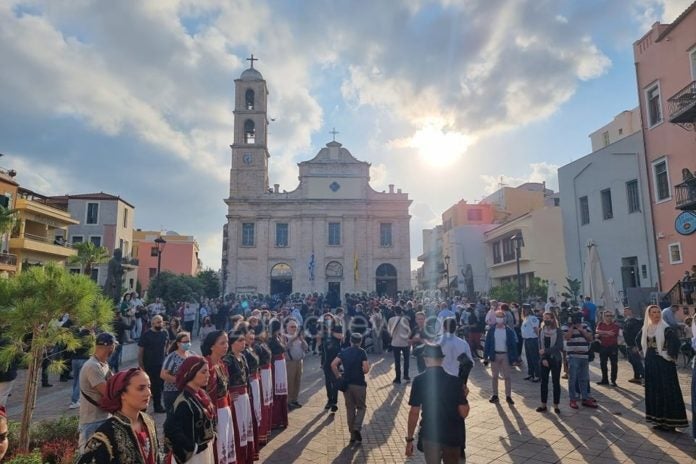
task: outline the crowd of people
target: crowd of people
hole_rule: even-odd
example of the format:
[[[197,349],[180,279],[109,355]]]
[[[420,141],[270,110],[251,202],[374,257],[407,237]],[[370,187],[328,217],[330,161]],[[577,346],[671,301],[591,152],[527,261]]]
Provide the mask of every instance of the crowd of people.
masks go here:
[[[412,455],[415,446],[425,454],[426,462],[458,462],[465,452],[465,420],[469,412],[468,375],[478,361],[491,370],[490,403],[499,403],[499,380],[503,379],[506,404],[514,405],[511,370],[526,364],[526,381],[539,384],[539,413],[547,413],[551,379],[552,411],[561,414],[561,379],[567,379],[568,407],[598,408],[590,384],[589,365],[597,354],[602,374],[598,386],[617,387],[619,351],[624,350],[634,372],[629,382],[645,385],[645,418],[658,429],[668,431],[689,426],[677,374],[676,360],[682,348],[684,323],[676,317],[679,307],[648,306],[643,321],[626,307],[619,322],[613,311],[602,311],[587,297],[580,306],[557,305],[555,300],[525,304],[458,299],[393,299],[364,295],[345,295],[346,306],[334,307],[319,294],[284,300],[245,298],[205,301],[196,306],[182,303],[167,309],[158,299],[145,307],[131,294],[118,307],[113,333],[93,333],[85,328],[75,328],[83,343],[71,354],[73,386],[70,408],[79,408],[79,463],[104,462],[162,462],[161,448],[172,463],[253,463],[275,430],[287,428],[290,410],[303,407],[299,400],[305,356],[319,355],[326,391],[326,409],[331,415],[339,409],[339,391],[343,394],[351,444],[359,444],[367,406],[368,351],[377,355],[391,350],[394,361],[394,385],[411,382],[405,454]],[[138,343],[137,367],[119,371],[121,346],[130,340]],[[146,412],[150,406],[154,414],[166,414],[163,437],[159,437],[153,419]],[[0,380],[0,405],[5,403],[7,389]],[[691,345],[696,350],[696,324],[692,324]],[[193,335],[201,337],[200,350],[192,348]],[[0,415],[0,445],[3,437],[6,420]],[[696,406],[696,386],[692,390],[692,406]],[[411,359],[418,373],[411,379]]]

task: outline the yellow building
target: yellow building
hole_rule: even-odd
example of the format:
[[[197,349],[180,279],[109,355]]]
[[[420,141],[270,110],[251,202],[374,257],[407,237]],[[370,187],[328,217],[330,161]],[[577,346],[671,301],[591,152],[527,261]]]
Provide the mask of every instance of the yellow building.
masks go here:
[[[523,245],[520,250],[520,270],[523,286],[528,286],[530,281],[535,277],[558,283],[564,282],[566,275],[566,262],[561,211],[559,207],[547,206],[530,212],[490,230],[485,233],[486,259],[492,286],[496,286],[510,282],[515,283],[517,278],[516,265],[516,253],[515,238],[521,234],[523,239]]]
[[[9,253],[16,256],[17,272],[28,266],[42,265],[48,262],[56,262],[64,265],[67,258],[76,254],[76,250],[71,247],[66,240],[68,227],[79,223],[65,210],[48,205],[48,199],[44,196],[20,187],[17,191],[14,208],[17,212],[17,221],[10,237],[9,244]]]
[[[14,207],[18,188],[18,184],[14,179],[16,171],[0,169],[0,206],[12,210]],[[9,247],[10,233],[0,234],[0,278],[6,278],[14,274],[17,270],[17,256],[9,252]]]

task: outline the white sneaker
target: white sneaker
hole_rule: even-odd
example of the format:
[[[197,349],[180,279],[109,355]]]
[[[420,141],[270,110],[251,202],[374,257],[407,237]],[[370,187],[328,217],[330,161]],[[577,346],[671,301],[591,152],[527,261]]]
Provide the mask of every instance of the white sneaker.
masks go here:
[[[78,400],[77,402],[71,403],[70,404],[68,408],[71,409],[76,409],[80,407],[80,403]]]

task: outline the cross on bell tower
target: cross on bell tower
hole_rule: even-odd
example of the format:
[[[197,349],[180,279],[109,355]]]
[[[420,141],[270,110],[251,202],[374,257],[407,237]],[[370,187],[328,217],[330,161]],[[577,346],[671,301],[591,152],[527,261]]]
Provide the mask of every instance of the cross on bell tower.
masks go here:
[[[334,143],[336,140],[336,135],[340,133],[341,132],[336,131],[336,129],[334,128],[328,133],[332,134]]]
[[[254,57],[253,52],[250,57],[251,58],[246,58],[247,61],[250,61],[250,68],[253,69],[254,69],[254,61],[258,61],[259,59]]]

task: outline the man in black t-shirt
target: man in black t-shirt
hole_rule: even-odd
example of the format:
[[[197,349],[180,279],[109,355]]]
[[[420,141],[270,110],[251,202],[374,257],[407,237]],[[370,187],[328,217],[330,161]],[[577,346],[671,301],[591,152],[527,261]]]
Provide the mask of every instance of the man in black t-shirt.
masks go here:
[[[340,352],[343,336],[343,327],[337,324],[335,320],[330,313],[325,313],[323,323],[319,336],[321,340],[321,364],[324,375],[325,384],[327,396],[327,403],[324,409],[329,410],[334,414],[337,410],[338,392],[334,374],[331,367],[332,362]]]
[[[444,355],[440,346],[428,344],[422,352],[426,365],[426,370],[414,379],[409,400],[410,409],[408,418],[406,444],[406,456],[412,456],[413,450],[414,432],[422,410],[422,415],[420,435],[426,463],[443,463],[447,464],[459,462],[461,451],[465,444],[465,431],[464,420],[470,411],[466,397],[467,391],[461,379],[446,373],[442,367]]]
[[[344,393],[348,426],[351,436],[350,443],[362,443],[361,429],[366,410],[366,386],[365,376],[369,371],[369,365],[366,352],[361,347],[362,335],[358,333],[353,333],[350,338],[350,347],[341,351],[331,364],[332,371],[336,378],[340,378],[339,366],[343,365],[343,379],[346,386]]]
[[[164,413],[165,409],[162,405],[162,397],[163,381],[160,376],[165,356],[165,351],[168,340],[168,336],[167,331],[163,330],[163,319],[160,315],[152,317],[152,327],[143,334],[138,343],[139,348],[138,355],[138,364],[150,377],[152,397],[152,401],[155,413]]]

